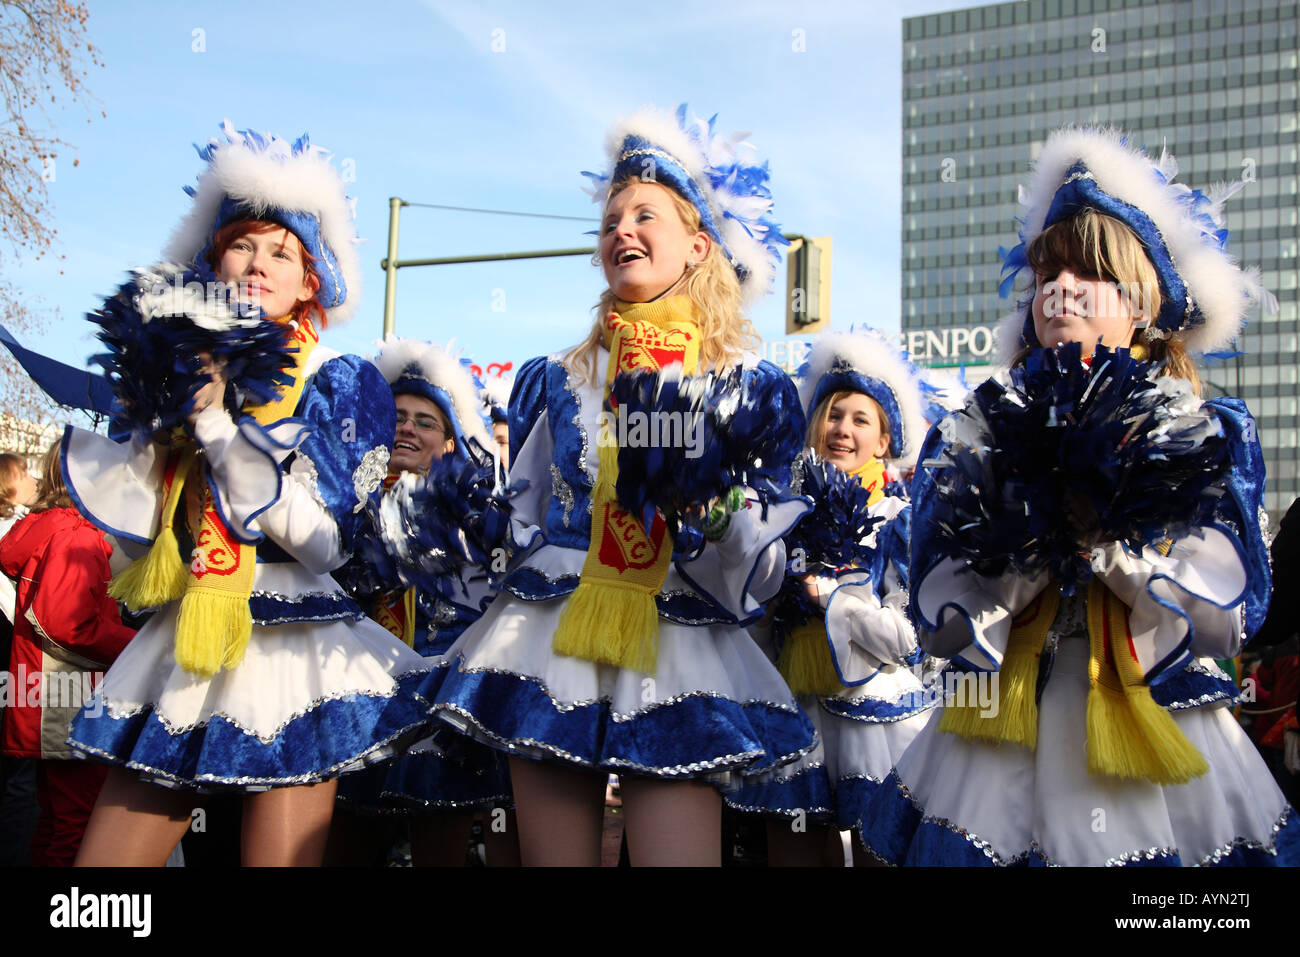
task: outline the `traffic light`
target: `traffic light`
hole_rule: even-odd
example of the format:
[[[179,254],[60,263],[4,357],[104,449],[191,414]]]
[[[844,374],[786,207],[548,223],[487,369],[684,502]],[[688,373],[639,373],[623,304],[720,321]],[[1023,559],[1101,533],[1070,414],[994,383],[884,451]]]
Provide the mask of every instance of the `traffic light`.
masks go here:
[[[823,331],[830,325],[830,288],[832,244],[831,237],[798,237],[792,237],[787,263],[786,335],[803,334]]]

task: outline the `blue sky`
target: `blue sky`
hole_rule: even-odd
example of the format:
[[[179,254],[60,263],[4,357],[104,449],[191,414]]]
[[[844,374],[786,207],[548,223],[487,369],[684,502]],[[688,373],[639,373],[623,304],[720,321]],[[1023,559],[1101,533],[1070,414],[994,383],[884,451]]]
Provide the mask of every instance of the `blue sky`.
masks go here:
[[[17,260],[6,254],[0,267],[21,291],[60,315],[37,347],[78,365],[97,349],[83,314],[116,287],[128,268],[155,260],[189,202],[181,189],[200,169],[191,144],[216,135],[221,119],[292,138],[305,130],[353,173],[364,273],[361,310],[351,323],[325,333],[333,348],[369,355],[381,331],[389,195],[417,202],[595,217],[580,170],[604,168],[604,134],[614,118],[649,103],[668,108],[685,101],[700,115],[718,114],[722,130],[752,130],[751,141],[771,163],[776,218],[786,231],[834,237],[832,323],[898,327],[901,17],[970,5],[939,0],[916,6],[880,2],[656,4],[467,2],[137,2],[93,4],[88,28],[106,66],[90,69],[87,86],[99,102],[55,114],[59,134],[76,148],[59,156],[50,190],[62,259]],[[584,336],[601,283],[600,273],[584,258],[406,269],[398,273],[397,332],[457,346],[483,365],[561,349]],[[583,223],[407,209],[402,214],[400,258],[433,257],[588,245]],[[764,339],[784,339],[783,271],[775,293],[751,312]]]

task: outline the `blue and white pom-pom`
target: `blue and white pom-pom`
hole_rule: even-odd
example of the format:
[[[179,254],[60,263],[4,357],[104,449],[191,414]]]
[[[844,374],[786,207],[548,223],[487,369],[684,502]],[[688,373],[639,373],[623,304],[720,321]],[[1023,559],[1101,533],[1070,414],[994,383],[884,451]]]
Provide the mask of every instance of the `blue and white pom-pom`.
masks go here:
[[[86,317],[101,328],[96,336],[108,349],[91,360],[103,368],[117,399],[109,433],[118,438],[133,433],[144,436],[183,425],[192,408],[193,395],[212,380],[199,355],[206,353],[227,378],[226,409],[234,414],[244,403],[261,404],[274,400],[292,379],[284,370],[292,364],[296,347],[289,346],[289,326],[249,314],[248,307],[231,299],[231,286],[217,282],[209,271],[167,263],[136,271],[100,309]]]
[[[606,138],[609,164],[603,173],[582,172],[591,181],[588,191],[596,203],[605,203],[611,185],[627,176],[671,186],[699,210],[702,228],[721,246],[740,279],[743,305],[750,305],[771,289],[781,258],[780,248],[789,244],[771,217],[772,198],[768,183],[770,175],[766,161],[760,164],[746,132],[724,135],[716,132],[716,115],[707,121],[689,114],[685,103],[672,114],[650,107],[617,121]]]
[[[507,542],[511,510],[510,500],[528,487],[522,480],[504,487],[496,469],[493,455],[472,439],[466,442],[464,456],[446,455],[433,462],[426,476],[410,472],[398,479],[380,503],[379,533],[397,574],[405,584],[434,588],[441,579],[468,565],[477,566],[491,574],[505,570],[497,559]]]
[[[679,365],[663,370],[617,375],[612,386],[608,414],[615,437],[619,440],[617,494],[621,507],[647,516],[654,507],[670,518],[679,517],[741,485],[755,491],[763,505],[789,491],[790,467],[800,449],[801,437],[794,429],[774,428],[772,424],[798,420],[800,410],[784,408],[789,393],[777,378],[745,374],[745,370],[684,376]]]
[[[868,569],[872,564],[876,548],[867,542],[884,516],[872,516],[869,506],[870,491],[855,478],[809,451],[795,463],[792,491],[812,498],[814,506],[785,537],[787,556],[798,556],[807,570],[819,565],[833,570],[852,566]]]
[[[1228,444],[1220,418],[1194,395],[1185,379],[1156,376],[1156,366],[1134,361],[1127,350],[1098,346],[1090,366],[1082,362],[1079,343],[1032,351],[1023,365],[989,379],[973,392],[964,409],[949,416],[938,426],[946,442],[935,459],[921,464],[932,473],[936,498],[932,513],[943,549],[985,576],[998,576],[1009,568],[1025,573],[1050,570],[1067,593],[1091,576],[1088,555],[1091,544],[1120,540],[1136,550],[1208,522],[1223,491],[1219,485],[1229,467]]]

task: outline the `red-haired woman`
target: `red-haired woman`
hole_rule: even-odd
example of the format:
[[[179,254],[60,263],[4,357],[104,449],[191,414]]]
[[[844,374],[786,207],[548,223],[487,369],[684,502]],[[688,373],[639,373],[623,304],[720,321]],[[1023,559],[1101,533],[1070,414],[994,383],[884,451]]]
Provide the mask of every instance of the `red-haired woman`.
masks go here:
[[[241,381],[214,362],[210,381],[192,396],[182,424],[161,443],[138,434],[122,444],[71,430],[64,440],[64,466],[77,507],[120,540],[148,549],[114,584],[113,593],[132,607],[158,607],[71,729],[70,744],[84,756],[115,764],[90,822],[78,864],[161,864],[188,826],[198,801],[183,789],[244,791],[242,858],[246,864],[319,864],[323,853],[338,776],[389,756],[426,723],[427,709],[414,690],[428,669],[425,661],[371,622],[328,574],[349,558],[353,539],[384,476],[395,425],[388,384],[371,364],[354,356],[340,356],[319,344],[318,325],[345,318],[354,305],[359,277],[350,207],[326,153],[311,146],[226,128],[228,143],[208,147],[192,210],[167,251],[174,262],[207,262],[238,301],[291,328],[294,351],[281,390],[267,398],[242,397]],[[163,314],[192,293],[162,284],[138,292],[133,301],[143,316]]]

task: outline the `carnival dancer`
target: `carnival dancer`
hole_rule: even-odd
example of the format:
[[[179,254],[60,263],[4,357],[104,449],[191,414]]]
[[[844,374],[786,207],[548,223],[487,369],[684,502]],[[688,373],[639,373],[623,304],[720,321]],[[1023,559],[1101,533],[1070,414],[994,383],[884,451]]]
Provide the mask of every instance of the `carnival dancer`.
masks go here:
[[[786,539],[790,569],[771,624],[779,649],[778,668],[819,730],[822,742],[812,753],[776,772],[772,779],[726,796],[731,808],[768,816],[768,861],[775,866],[837,864],[843,860],[838,830],[861,832],[862,818],[872,796],[922,726],[936,699],[923,682],[924,664],[906,608],[910,507],[896,471],[908,466],[925,432],[916,370],[887,338],[874,330],[820,335],[799,373],[801,400],[808,415],[808,453],[800,465],[800,490],[817,500],[814,509]],[[855,841],[855,862],[868,863]]]
[[[360,278],[351,205],[326,152],[307,143],[236,130],[225,124],[225,140],[199,150],[205,162],[190,209],[165,254],[173,263],[198,263],[197,272],[168,267],[140,274],[94,317],[111,352],[104,360],[122,407],[114,427],[122,442],[70,428],[64,438],[64,468],[70,493],[82,513],[122,542],[148,549],[111,587],[130,606],[157,609],[98,687],[96,696],[74,721],[69,744],[86,757],[115,765],[90,820],[78,864],[162,864],[189,824],[196,799],[182,789],[244,791],[242,859],[247,864],[320,864],[339,775],[390,755],[427,727],[427,707],[414,690],[427,674],[428,662],[366,617],[328,574],[346,560],[384,477],[394,430],[392,395],[375,366],[355,356],[340,356],[319,343],[318,327],[347,319],[355,308]],[[253,336],[287,364],[268,380],[255,370],[266,357],[243,347]]]
[[[1172,183],[1178,167],[1167,154],[1155,162],[1110,130],[1064,129],[1049,137],[1036,163],[1018,246],[1006,255],[1004,294],[1019,273],[1033,278],[1029,298],[1000,325],[1000,345],[1011,368],[975,389],[968,403],[929,434],[913,488],[912,607],[923,648],[948,658],[980,700],[952,700],[933,714],[873,803],[864,834],[870,850],[890,862],[923,865],[1294,864],[1300,856],[1300,825],[1230,711],[1239,691],[1210,659],[1232,657],[1261,622],[1270,584],[1262,524],[1263,463],[1252,419],[1236,398],[1201,402],[1191,353],[1220,349],[1238,334],[1251,299],[1269,300],[1256,272],[1243,271],[1226,253],[1220,205],[1231,189],[1212,196]]]
[[[635,440],[611,400],[611,390],[637,372],[660,384],[731,376],[733,405],[758,418],[742,397],[759,389],[774,405],[761,411],[764,426],[787,415],[801,436],[802,419],[793,382],[747,350],[756,338],[740,309],[770,285],[778,258],[766,168],[748,162],[746,144],[714,135],[711,122],[688,121],[683,106],[676,117],[647,109],[614,128],[609,172],[595,179],[594,199],[602,204],[599,258],[609,288],[601,297],[590,334],[578,347],[527,362],[518,374],[510,405],[511,480],[530,483],[515,500],[512,533],[516,550],[502,594],[448,652],[450,667],[437,697],[440,716],[474,737],[509,754],[524,864],[599,864],[606,775],[619,773],[632,864],[720,864],[720,797],[717,789],[791,761],[814,746],[814,731],[778,674],[744,630],[779,586],[785,561],[780,538],[809,506],[802,500],[774,493],[763,503],[736,487],[710,510],[704,536],[672,538],[663,510],[623,508],[624,495],[648,492],[644,475],[624,467],[634,452],[660,452],[690,468],[692,447],[706,458],[714,448],[690,421],[660,447],[644,434]]]
[[[416,866],[462,866],[476,812],[510,808],[511,796],[505,759],[496,752],[478,745],[451,761],[425,740],[391,763],[346,777],[340,786],[340,802],[363,811],[397,810],[416,812],[410,816],[412,857]],[[389,338],[373,361],[390,385],[397,411],[397,425],[386,490],[406,476],[417,482],[448,456],[468,464],[471,442],[482,456],[491,457],[494,442],[481,415],[482,391],[467,364],[441,347],[416,340]],[[395,588],[394,581],[365,603],[372,617],[440,669],[446,650],[492,601],[497,591],[484,567],[465,564],[434,579],[428,587]],[[489,863],[517,860],[514,827],[493,829],[485,827]]]

